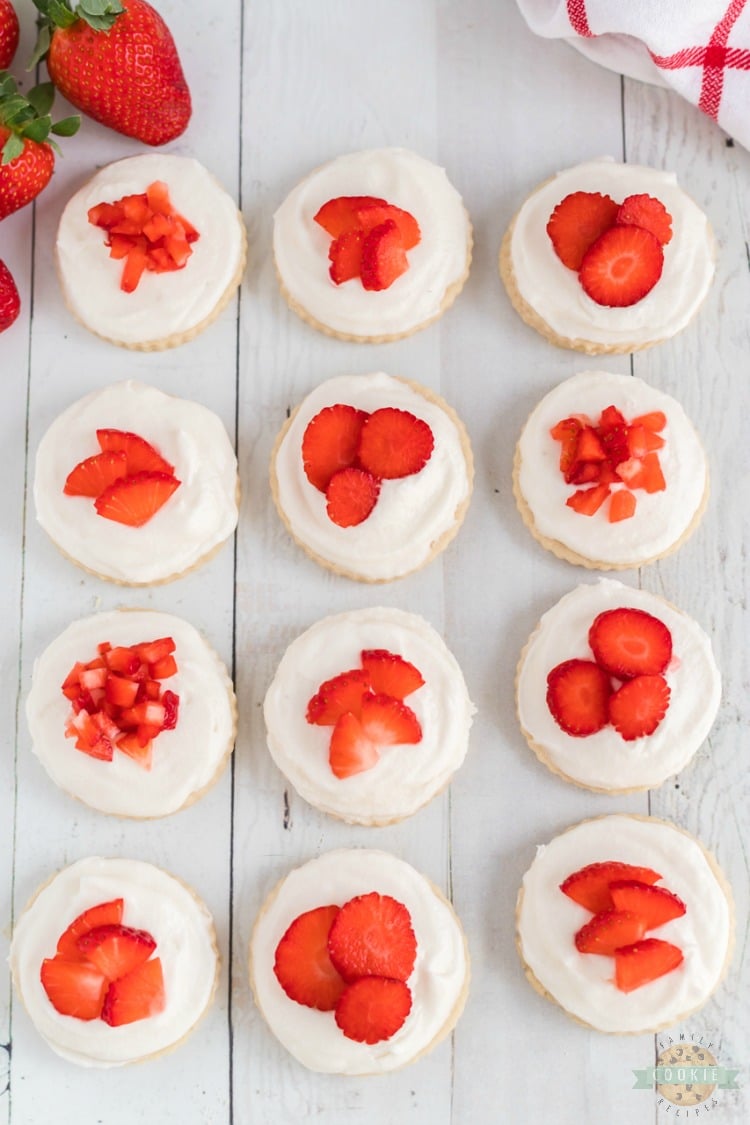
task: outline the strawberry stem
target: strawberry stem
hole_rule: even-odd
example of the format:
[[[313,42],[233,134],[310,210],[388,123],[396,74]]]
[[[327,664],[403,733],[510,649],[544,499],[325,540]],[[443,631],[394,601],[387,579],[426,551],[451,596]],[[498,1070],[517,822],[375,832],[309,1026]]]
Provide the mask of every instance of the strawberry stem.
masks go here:
[[[54,98],[54,88],[52,83],[43,83],[32,88],[27,95],[20,94],[15,80],[7,71],[0,71],[0,126],[10,131],[1,150],[0,164],[9,164],[23,153],[24,140],[50,144],[59,152],[57,145],[50,138],[50,133],[62,136],[72,136],[80,127],[80,117],[76,115],[65,118],[53,124],[50,112]]]
[[[32,0],[40,14],[37,23],[38,29],[37,40],[27,70],[32,70],[48,53],[53,32],[57,29],[65,30],[81,19],[95,31],[109,32],[115,22],[126,10],[118,0],[81,0],[75,7],[67,0]]]

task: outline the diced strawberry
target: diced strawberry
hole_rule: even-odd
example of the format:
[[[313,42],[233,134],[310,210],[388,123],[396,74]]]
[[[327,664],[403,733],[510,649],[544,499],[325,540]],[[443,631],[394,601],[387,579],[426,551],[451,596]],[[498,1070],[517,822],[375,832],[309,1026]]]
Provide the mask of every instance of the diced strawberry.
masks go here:
[[[616,861],[603,861],[589,864],[568,876],[560,886],[560,890],[568,897],[594,914],[614,909],[614,903],[609,889],[611,883],[617,881],[632,880],[651,885],[663,877],[652,869]]]
[[[121,711],[121,721],[123,725],[130,727],[146,724],[162,729],[166,714],[164,702],[147,700]]]
[[[86,665],[81,662],[76,662],[74,666],[68,674],[62,685],[62,689],[67,695],[66,688],[77,688],[80,684],[80,674],[86,669]]]
[[[139,686],[137,682],[114,674],[108,674],[105,686],[105,699],[119,708],[130,708],[135,702]]]
[[[101,203],[88,210],[89,222],[106,230],[109,234],[106,242],[112,258],[125,261],[120,287],[130,293],[136,288],[144,270],[159,272],[183,268],[192,250],[190,244],[199,238],[199,234],[191,224],[174,210],[171,204],[167,185],[157,181],[144,192],[128,195],[112,203]]]
[[[178,721],[179,703],[179,696],[170,690],[166,690],[162,695],[161,702],[164,707],[164,717],[162,721],[162,730],[168,730],[175,729]]]
[[[119,727],[103,709],[99,709],[91,715],[91,720],[105,738],[109,740],[114,746],[121,733]]]
[[[148,932],[119,924],[107,924],[93,928],[78,939],[78,950],[92,964],[110,981],[123,977],[148,959],[156,947],[156,942]]]
[[[57,953],[67,960],[81,960],[82,956],[78,947],[78,940],[94,928],[106,925],[115,925],[121,923],[124,904],[122,897],[111,901],[98,904],[89,908],[76,917],[60,937],[57,944]]]
[[[585,253],[580,270],[579,279],[584,290],[597,304],[609,307],[629,307],[641,300],[652,290],[661,276],[663,265],[663,249],[657,238],[648,231],[636,226],[617,225],[602,233]]]
[[[100,516],[132,527],[140,527],[149,521],[170,498],[181,482],[170,474],[146,471],[140,472],[116,482],[108,488],[95,500],[94,505]]]
[[[135,652],[141,660],[147,664],[151,665],[166,658],[176,650],[176,644],[173,638],[170,636],[147,642],[143,642],[133,646]]]
[[[40,979],[47,996],[56,1011],[63,1015],[87,1021],[98,1018],[101,1014],[107,988],[107,979],[100,971],[85,961],[69,961],[58,954],[53,958],[44,960],[41,965]]]
[[[402,478],[419,472],[431,457],[434,446],[434,439],[431,428],[426,422],[407,411],[392,407],[384,407],[373,412],[366,419],[362,427],[358,450],[359,464],[375,476],[385,480]]]
[[[641,458],[648,452],[648,448],[647,444],[649,431],[644,427],[631,424],[628,428],[627,436],[628,446],[628,450],[630,457]]]
[[[329,481],[326,491],[326,512],[331,521],[341,527],[350,527],[358,525],[368,518],[377,502],[381,486],[380,480],[369,471],[351,466],[335,472]]]
[[[573,737],[586,737],[602,729],[609,722],[608,701],[612,691],[609,677],[594,661],[571,659],[557,665],[548,673],[546,701],[552,717],[561,729]]]
[[[363,207],[374,206],[388,206],[387,201],[378,197],[366,196],[341,196],[327,201],[318,211],[314,217],[315,221],[334,238],[361,227],[358,211]]]
[[[332,923],[328,937],[328,949],[333,965],[347,982],[366,976],[381,976],[406,982],[413,971],[417,950],[417,945],[408,909],[399,901],[388,895],[371,892],[356,896],[341,907]]]
[[[365,236],[363,230],[351,230],[344,233],[332,241],[328,255],[330,263],[329,274],[334,283],[338,285],[355,278],[359,278],[361,265],[362,251]]]
[[[619,522],[625,519],[631,518],[635,514],[637,503],[636,498],[630,490],[626,489],[622,489],[614,492],[610,501],[608,512],[608,518],[610,523]]]
[[[144,239],[142,245],[140,242],[132,246],[127,255],[120,282],[120,289],[127,293],[131,293],[135,291],[148,264],[147,250]]]
[[[122,211],[118,204],[114,203],[101,202],[88,210],[87,214],[88,222],[103,229],[110,230],[119,220],[122,216]]]
[[[609,717],[612,724],[624,740],[631,741],[652,734],[663,719],[669,706],[670,688],[662,675],[638,675],[623,684],[609,699]]]
[[[620,947],[630,945],[642,938],[647,928],[645,920],[635,912],[623,909],[613,909],[597,914],[575,934],[575,945],[579,952],[602,955],[612,955]]]
[[[350,712],[346,712],[336,721],[329,745],[329,764],[333,774],[341,780],[373,768],[377,764],[380,755],[378,744],[364,733],[360,719]]]
[[[579,489],[566,500],[566,505],[582,515],[591,516],[596,513],[610,494],[610,489],[608,485],[601,483],[587,489]]]
[[[634,880],[616,880],[609,885],[610,894],[617,910],[634,912],[644,919],[647,931],[658,927],[686,913],[686,906],[680,898],[666,888],[652,885]]]
[[[600,431],[606,432],[620,428],[624,428],[628,425],[624,416],[614,405],[610,405],[603,409],[600,415],[598,426]]]
[[[640,488],[650,493],[666,490],[666,483],[660,463],[656,452],[649,452],[642,458],[633,458],[626,462],[621,463],[618,467],[618,472],[622,479],[626,481],[631,489]]]
[[[388,220],[393,220],[398,228],[402,243],[405,250],[413,249],[421,240],[421,233],[418,222],[411,213],[391,204],[368,204],[357,209],[357,217],[361,228],[366,234],[376,226],[380,225]]]
[[[149,739],[143,745],[137,734],[127,734],[121,736],[118,740],[117,745],[117,749],[133,759],[143,769],[150,770],[152,765],[153,755],[153,740]]]
[[[651,431],[658,433],[666,427],[667,423],[666,415],[661,411],[654,411],[637,417],[632,420],[631,425],[636,426],[642,426]]]
[[[330,1011],[334,1009],[345,987],[344,981],[332,963],[328,950],[328,938],[331,927],[340,909],[335,904],[319,907],[301,914],[291,923],[278,943],[275,954],[274,971],[277,980],[288,997],[300,1004],[322,1011]]]
[[[111,762],[114,754],[114,747],[112,741],[104,735],[94,721],[93,716],[86,710],[81,710],[71,719],[71,724],[76,733],[76,748],[86,753],[90,756]]]
[[[594,428],[590,426],[583,426],[579,432],[576,449],[576,459],[583,461],[603,461],[606,456],[605,451]]]
[[[367,413],[349,405],[335,404],[322,410],[311,419],[304,432],[302,443],[302,455],[304,472],[311,484],[321,492],[325,492],[334,473],[355,463],[361,432]]]
[[[600,479],[602,468],[604,462],[594,462],[576,461],[569,471],[566,477],[568,483],[577,484],[576,485],[596,482],[602,483]]]
[[[608,196],[597,193],[579,191],[566,196],[553,210],[546,228],[556,254],[567,268],[578,271],[586,252],[599,236],[615,224],[619,209],[618,204]]]
[[[66,479],[63,492],[68,495],[75,496],[96,497],[109,486],[127,473],[125,453],[105,451],[87,458],[77,464]]]
[[[152,213],[167,215],[171,214],[172,210],[172,206],[169,194],[168,185],[162,181],[155,181],[146,188],[146,198],[148,206]]]
[[[654,938],[645,938],[631,945],[618,949],[615,954],[615,982],[618,989],[624,992],[630,992],[678,968],[684,960],[682,951],[673,944]]]
[[[602,612],[596,617],[589,630],[588,641],[597,662],[604,670],[621,679],[628,679],[640,675],[655,675],[663,672],[668,666],[672,658],[672,636],[666,625],[652,614],[634,607],[618,607]]]
[[[371,229],[363,243],[360,275],[363,287],[371,291],[381,291],[390,287],[408,268],[408,261],[398,225],[391,218]]]
[[[346,1037],[355,1041],[373,1044],[391,1038],[404,1023],[411,1010],[412,1000],[411,993],[407,985],[401,981],[378,977],[364,977],[348,985],[344,991],[335,1009],[335,1019],[338,1026]]]
[[[99,668],[86,668],[81,671],[80,676],[80,685],[89,692],[95,689],[104,688],[107,680],[108,673],[105,667]]]
[[[417,667],[399,655],[383,649],[363,650],[360,657],[364,671],[369,677],[373,692],[377,694],[384,694],[401,700],[424,685],[424,679]]]
[[[114,429],[100,428],[95,432],[102,451],[124,452],[127,463],[127,475],[131,475],[144,471],[159,472],[173,474],[174,468],[150,443],[136,433]]]
[[[559,467],[563,474],[567,474],[575,460],[578,438],[583,423],[578,418],[572,417],[558,422],[550,431],[550,435],[556,440],[561,441],[561,447]]]
[[[111,982],[107,991],[101,1015],[102,1019],[111,1026],[116,1027],[150,1017],[164,1010],[166,1003],[162,966],[159,957],[146,961],[122,978]]]
[[[113,646],[104,655],[106,666],[111,672],[128,677],[133,677],[140,667],[140,659],[132,647],[126,646]]]
[[[619,208],[616,220],[618,224],[632,225],[650,231],[662,245],[666,245],[672,239],[671,216],[661,201],[646,194],[636,194],[625,198]]]
[[[370,689],[370,679],[368,673],[361,669],[354,669],[338,675],[322,683],[316,693],[307,704],[306,716],[307,722],[315,725],[334,726],[342,714],[349,712],[360,717],[363,697]]]
[[[164,679],[172,677],[177,673],[178,669],[176,661],[172,653],[150,664],[149,665],[149,671],[152,677],[156,679]]]

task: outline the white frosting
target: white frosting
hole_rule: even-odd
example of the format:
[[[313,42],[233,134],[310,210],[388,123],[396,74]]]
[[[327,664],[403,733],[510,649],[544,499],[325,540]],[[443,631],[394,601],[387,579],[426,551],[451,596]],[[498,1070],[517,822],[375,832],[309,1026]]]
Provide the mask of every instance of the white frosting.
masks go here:
[[[342,849],[329,852],[290,872],[262,910],[256,922],[250,945],[251,980],[258,1004],[274,1034],[291,1054],[311,1070],[329,1073],[360,1074],[391,1071],[405,1065],[431,1045],[453,1015],[468,979],[468,960],[463,934],[456,916],[423,876],[403,860],[378,850]],[[418,946],[414,968],[407,982],[412,994],[412,1008],[403,1025],[390,1039],[371,1045],[346,1038],[335,1023],[334,1012],[323,1012],[300,1005],[286,996],[273,971],[276,946],[290,924],[299,914],[324,904],[344,905],[351,897],[373,891],[391,896],[407,907]]]
[[[61,549],[82,565],[106,578],[136,585],[157,582],[191,568],[231,535],[237,525],[237,464],[229,438],[219,417],[202,405],[168,395],[151,386],[128,380],[88,394],[59,415],[42,438],[37,452],[34,494],[38,522]],[[96,428],[110,428],[132,431],[151,443],[174,468],[174,474],[181,483],[161,509],[142,527],[131,527],[99,516],[92,498],[66,495],[63,491],[66,478],[77,463],[99,452]]]
[[[292,642],[286,651],[266,695],[264,709],[269,749],[277,765],[305,800],[324,811],[353,822],[363,824],[402,818],[413,813],[443,788],[464,760],[474,711],[461,670],[439,635],[422,618],[398,609],[370,608],[324,618]],[[344,779],[337,778],[329,766],[329,748],[333,727],[309,724],[305,718],[307,703],[324,681],[361,665],[360,656],[362,649],[388,649],[416,666],[426,683],[403,701],[417,714],[422,730],[422,741],[406,746],[383,747],[379,761],[373,768]]]
[[[524,877],[518,929],[522,957],[546,991],[571,1014],[602,1032],[641,1033],[674,1023],[704,1003],[720,981],[730,944],[733,925],[731,906],[699,843],[667,822],[614,815],[580,823],[537,850],[536,858]],[[560,891],[558,886],[570,875],[588,864],[613,860],[650,867],[663,875],[659,884],[677,895],[687,906],[686,914],[646,934],[679,946],[685,958],[681,966],[662,977],[626,994],[614,985],[614,958],[577,952],[573,936],[593,915]]]
[[[233,731],[232,686],[222,662],[193,626],[173,615],[144,610],[106,612],[76,621],[54,640],[35,663],[26,709],[33,750],[53,780],[63,789],[104,813],[135,817],[160,817],[176,811],[213,780],[231,743]],[[176,640],[175,657],[178,673],[160,682],[163,688],[179,695],[178,721],[175,729],[162,731],[153,741],[151,770],[147,770],[116,748],[112,761],[99,760],[75,748],[75,739],[65,737],[65,726],[73,710],[60,687],[76,662],[87,663],[97,655],[97,643],[127,646],[167,636]]]
[[[636,377],[599,371],[584,371],[573,376],[552,389],[533,410],[518,441],[521,460],[518,478],[519,488],[530,509],[538,533],[555,540],[581,555],[601,563],[639,564],[667,551],[687,530],[701,506],[707,486],[707,461],[697,434],[679,403]],[[567,484],[559,467],[561,443],[550,436],[550,429],[568,416],[584,414],[596,425],[601,411],[610,405],[616,406],[628,420],[653,411],[664,411],[668,423],[660,435],[666,443],[657,453],[667,488],[651,494],[642,489],[633,490],[637,509],[631,518],[612,523],[608,519],[608,501],[592,516],[581,515],[565,503],[577,489],[591,486]],[[612,493],[626,486],[613,484]]]
[[[544,614],[528,648],[518,680],[517,697],[519,720],[526,735],[542,748],[556,768],[582,785],[616,791],[634,788],[652,788],[684,768],[707,737],[717,713],[721,694],[721,680],[708,637],[693,619],[651,593],[602,578],[594,584],[579,586]],[[599,613],[623,606],[641,609],[663,622],[672,634],[673,657],[664,674],[671,691],[667,713],[652,735],[626,742],[611,725],[587,737],[572,737],[557,725],[546,703],[547,677],[552,669],[567,659],[595,659],[588,643],[588,631]]]
[[[95,857],[83,859],[62,870],[43,888],[15,924],[9,958],[15,982],[34,1026],[58,1055],[83,1066],[108,1067],[134,1062],[171,1047],[190,1031],[211,1001],[218,966],[213,921],[205,907],[185,885],[162,870],[142,861]],[[59,937],[76,917],[90,907],[119,897],[124,898],[123,925],[148,931],[157,943],[153,956],[161,959],[166,1001],[164,1011],[146,1019],[113,1028],[100,1019],[85,1021],[56,1012],[39,980],[43,959],[54,957]]]
[[[454,526],[458,507],[464,503],[471,491],[471,470],[461,444],[461,435],[452,418],[436,403],[429,400],[404,381],[380,372],[366,375],[341,376],[323,382],[306,397],[292,419],[275,457],[275,471],[278,483],[278,503],[289,524],[293,535],[313,552],[336,567],[371,580],[390,580],[411,572],[427,562],[435,543]],[[430,426],[435,442],[430,458],[419,472],[405,478],[383,481],[375,508],[363,523],[353,527],[338,527],[327,515],[325,494],[311,485],[304,473],[301,449],[304,432],[310,421],[322,408],[341,402],[369,412],[388,406],[411,412]]]
[[[321,323],[338,332],[364,337],[407,333],[439,315],[447,288],[464,277],[471,243],[471,227],[460,196],[441,168],[408,150],[393,148],[355,152],[338,158],[315,170],[292,190],[274,215],[274,253],[278,272],[291,297]],[[314,220],[315,213],[331,198],[369,194],[410,212],[420,225],[421,239],[418,245],[406,252],[410,268],[383,291],[366,291],[358,278],[337,286],[329,276],[331,236]]]
[[[194,159],[163,153],[152,153],[120,160],[103,167],[68,201],[61,218],[56,242],[58,267],[65,295],[75,315],[93,332],[124,344],[143,344],[185,332],[199,325],[215,308],[239,270],[244,252],[244,231],[235,203],[208,171]],[[128,194],[143,193],[153,181],[166,181],[173,206],[199,232],[200,238],[191,244],[192,253],[183,269],[167,273],[144,272],[135,291],[129,294],[120,289],[123,261],[110,258],[105,242],[107,232],[88,222],[87,212],[95,204],[115,202]]]
[[[714,274],[714,241],[705,213],[679,188],[674,174],[640,166],[618,164],[609,159],[600,159],[562,171],[535,191],[522,206],[515,222],[511,243],[512,268],[520,295],[558,335],[572,339],[582,339],[602,344],[632,343],[634,347],[670,337],[685,327],[703,301]],[[612,308],[599,305],[586,294],[575,271],[565,266],[558,258],[545,228],[557,203],[575,191],[602,192],[620,203],[629,195],[647,193],[659,199],[672,217],[672,239],[664,248],[664,264],[661,278],[645,298],[630,307]]]

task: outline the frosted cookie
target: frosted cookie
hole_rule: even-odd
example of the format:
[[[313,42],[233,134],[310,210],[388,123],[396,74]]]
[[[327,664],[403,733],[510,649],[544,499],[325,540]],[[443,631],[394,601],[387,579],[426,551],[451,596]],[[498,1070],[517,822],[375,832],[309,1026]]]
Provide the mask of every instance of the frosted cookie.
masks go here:
[[[270,485],[278,513],[293,538],[313,560],[341,575],[365,582],[385,582],[418,570],[438,554],[456,535],[468,507],[473,483],[473,457],[466,429],[454,411],[440,396],[415,383],[381,373],[331,378],[314,389],[287,420],[277,439],[271,456]]]
[[[524,203],[505,234],[500,253],[500,273],[513,306],[524,321],[556,345],[593,354],[633,352],[672,337],[690,322],[706,295],[714,273],[715,246],[706,214],[678,187],[674,174],[642,166],[619,164],[610,159],[599,159],[562,171],[538,187]]]
[[[580,822],[537,850],[536,857],[523,879],[517,906],[517,945],[528,980],[539,993],[558,1004],[577,1021],[604,1033],[647,1034],[683,1021],[705,1004],[727,972],[734,944],[734,909],[730,887],[713,857],[700,842],[679,827],[655,818],[626,815],[613,815]]]
[[[125,348],[148,351],[170,348],[191,340],[218,317],[239,286],[246,262],[246,233],[235,202],[207,170],[194,159],[165,153],[150,153],[117,161],[100,169],[68,202],[61,217],[56,240],[56,260],[65,302],[78,321],[96,335]]]
[[[15,923],[9,958],[15,986],[37,1031],[55,1052],[70,1062],[89,1067],[119,1066],[153,1058],[180,1045],[211,1005],[218,978],[219,962],[213,921],[205,906],[184,883],[151,864],[125,858],[85,858],[62,870],[42,886]]]
[[[444,789],[465,758],[474,711],[459,665],[438,634],[421,617],[396,609],[378,607],[339,614],[318,622],[289,645],[267,692],[264,707],[268,746],[274,761],[304,799],[323,811],[353,824],[386,824],[408,817]]]
[[[405,337],[435,321],[453,303],[468,276],[472,246],[472,227],[462,201],[443,169],[406,149],[392,148],[357,152],[340,157],[314,170],[290,192],[274,216],[274,257],[281,290],[290,307],[311,326],[328,335],[357,342],[376,343]]]
[[[230,756],[236,732],[236,706],[232,685],[223,663],[193,626],[173,615],[147,610],[127,610],[99,614],[73,622],[36,660],[26,710],[33,750],[52,779],[66,792],[105,813],[138,818],[164,817],[194,802],[218,779]]]
[[[34,494],[38,522],[64,554],[85,570],[101,578],[125,585],[142,586],[172,581],[209,559],[234,531],[238,518],[238,476],[236,459],[228,435],[218,416],[200,404],[173,397],[145,384],[127,380],[93,392],[66,409],[50,426],[37,447]]]
[[[513,472],[514,495],[524,523],[542,546],[570,563],[598,569],[625,569],[644,565],[679,549],[697,526],[709,499],[708,463],[698,435],[678,402],[633,376],[587,370],[555,386],[530,413],[516,448]]]
[[[469,985],[469,954],[462,928],[449,902],[435,886],[402,860],[379,850],[341,849],[326,854],[291,871],[268,896],[255,923],[250,944],[250,980],[257,1005],[275,1036],[298,1061],[313,1071],[354,1075],[386,1073],[418,1060],[451,1032],[463,1009]]]
[[[707,737],[718,712],[722,685],[709,638],[695,621],[658,596],[602,578],[594,584],[579,586],[543,615],[521,654],[516,679],[516,698],[519,723],[529,746],[549,769],[577,785],[597,791],[624,792],[653,788],[685,768]]]

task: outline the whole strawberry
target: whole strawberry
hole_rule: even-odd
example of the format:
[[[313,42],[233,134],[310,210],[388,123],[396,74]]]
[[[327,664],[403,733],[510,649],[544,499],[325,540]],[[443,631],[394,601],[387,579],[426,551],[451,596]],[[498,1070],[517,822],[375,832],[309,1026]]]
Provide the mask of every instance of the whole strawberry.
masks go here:
[[[144,0],[64,0],[33,0],[43,17],[34,60],[46,56],[47,69],[54,84],[72,104],[94,119],[120,133],[150,145],[162,145],[183,134],[191,115],[191,98],[172,36],[160,15]]]
[[[0,0],[0,70],[9,68],[17,48],[19,39],[19,23],[15,10],[9,0]]]
[[[20,311],[20,298],[13,277],[4,262],[0,259],[0,332],[4,331],[11,326],[18,316]]]

